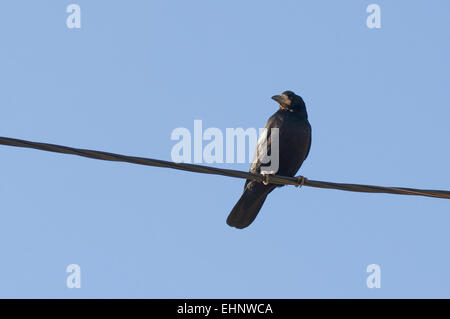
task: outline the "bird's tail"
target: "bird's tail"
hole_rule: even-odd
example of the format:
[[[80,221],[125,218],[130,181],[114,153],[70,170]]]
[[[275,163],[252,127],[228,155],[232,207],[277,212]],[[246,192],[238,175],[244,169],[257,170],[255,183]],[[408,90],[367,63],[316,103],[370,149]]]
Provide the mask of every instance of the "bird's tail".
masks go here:
[[[276,186],[274,185],[265,185],[259,182],[251,181],[246,186],[244,192],[239,200],[233,208],[227,219],[227,225],[241,229],[246,227],[250,225],[254,220],[258,214],[267,196]]]

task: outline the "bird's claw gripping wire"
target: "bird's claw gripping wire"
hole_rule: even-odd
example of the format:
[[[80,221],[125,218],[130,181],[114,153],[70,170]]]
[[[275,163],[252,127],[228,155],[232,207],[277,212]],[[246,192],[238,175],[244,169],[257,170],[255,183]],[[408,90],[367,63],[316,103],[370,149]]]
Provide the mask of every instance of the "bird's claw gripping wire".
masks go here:
[[[306,177],[299,175],[301,176],[296,177],[298,184],[299,185],[295,185],[295,187],[299,187],[301,188],[305,183],[307,179]]]
[[[268,185],[269,183],[269,176],[271,175],[275,175],[276,172],[272,171],[261,171],[261,175],[263,175],[263,179],[262,183],[265,185]]]

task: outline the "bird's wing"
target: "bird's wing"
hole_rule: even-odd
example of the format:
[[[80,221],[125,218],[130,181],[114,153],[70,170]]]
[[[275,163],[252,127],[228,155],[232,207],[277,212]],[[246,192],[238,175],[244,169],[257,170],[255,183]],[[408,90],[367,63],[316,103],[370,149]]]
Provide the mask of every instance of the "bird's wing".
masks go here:
[[[304,159],[305,161],[308,156],[310,151],[312,140],[312,130],[311,126],[308,121],[309,129],[309,140],[308,142],[307,151]]]
[[[252,173],[258,174],[261,172],[261,168],[264,164],[264,159],[266,155],[269,151],[271,146],[271,130],[272,129],[268,128],[269,122],[263,131],[260,136],[257,143],[254,158],[249,171]],[[251,180],[247,179],[244,186],[244,190],[246,189],[248,184],[253,182]]]
[[[264,155],[267,154],[268,150],[270,149],[271,141],[271,130],[266,128],[262,133],[257,143],[254,157],[250,168],[250,172],[255,173],[260,173],[260,169],[262,164],[263,164]]]
[[[271,164],[265,161],[267,154],[271,154],[271,129],[278,127],[277,120],[277,116],[274,114],[268,121],[263,132],[258,140],[254,157],[253,161],[250,168],[250,172],[255,173],[260,173],[261,167]]]

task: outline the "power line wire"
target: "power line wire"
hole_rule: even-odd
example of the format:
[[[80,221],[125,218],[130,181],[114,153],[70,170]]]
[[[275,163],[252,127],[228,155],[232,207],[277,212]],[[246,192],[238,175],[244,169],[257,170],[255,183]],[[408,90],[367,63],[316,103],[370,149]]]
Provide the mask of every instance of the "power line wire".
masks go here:
[[[254,180],[259,182],[283,185],[306,186],[310,187],[330,189],[336,189],[346,191],[372,193],[383,193],[407,195],[413,195],[440,198],[450,199],[450,191],[440,190],[429,190],[398,187],[389,187],[369,185],[340,183],[312,180],[306,178],[302,176],[291,177],[276,175],[265,175],[235,170],[218,168],[202,165],[183,163],[177,163],[155,159],[130,156],[99,151],[75,148],[59,145],[35,142],[18,139],[4,137],[0,137],[0,145],[28,148],[58,153],[76,155],[93,159],[120,162],[124,162],[141,165],[169,168],[200,173],[227,176],[237,178]]]

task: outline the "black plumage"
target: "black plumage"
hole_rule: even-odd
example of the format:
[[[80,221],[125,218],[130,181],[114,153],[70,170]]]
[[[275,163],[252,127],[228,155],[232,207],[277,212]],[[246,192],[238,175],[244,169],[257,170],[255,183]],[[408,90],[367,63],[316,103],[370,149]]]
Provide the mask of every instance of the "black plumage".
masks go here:
[[[279,162],[278,171],[273,173],[285,176],[294,176],[301,166],[303,162],[308,156],[311,144],[311,127],[309,122],[305,103],[301,97],[290,91],[286,91],[279,95],[271,97],[279,103],[280,109],[270,117],[265,127],[267,130],[267,138],[260,138],[258,142],[254,161],[250,168],[250,172],[255,173],[262,173],[269,163],[265,163],[264,158],[267,152],[261,151],[267,149],[270,155],[273,151],[272,149],[271,128],[278,128],[279,140]],[[265,185],[259,182],[247,180],[245,184],[244,191],[241,197],[232,210],[227,219],[227,225],[241,229],[247,227],[252,223],[258,214],[268,194],[280,185],[271,184]]]

